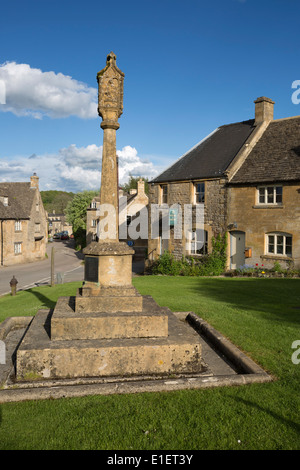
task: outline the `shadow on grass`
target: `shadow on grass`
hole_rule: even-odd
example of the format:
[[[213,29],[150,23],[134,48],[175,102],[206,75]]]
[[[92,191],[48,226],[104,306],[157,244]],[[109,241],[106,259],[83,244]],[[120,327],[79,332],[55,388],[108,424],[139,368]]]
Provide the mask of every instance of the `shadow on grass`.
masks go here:
[[[250,407],[257,410],[258,411],[267,414],[279,422],[294,429],[295,431],[299,433],[300,431],[300,425],[296,422],[285,418],[281,415],[273,411],[259,405],[258,403],[244,399],[240,397],[235,396],[231,396],[232,399],[239,404],[245,405],[248,409]]]
[[[26,292],[35,296],[41,303],[40,309],[41,308],[50,308],[50,309],[55,307],[57,301],[56,299],[52,299],[50,298],[51,294],[51,287],[49,287],[49,298],[38,290],[35,290],[35,288],[31,289],[28,289]]]
[[[241,310],[255,311],[264,313],[266,317],[272,320],[283,321],[292,324],[299,324],[300,316],[300,280],[296,279],[244,279],[202,278],[198,285],[192,287],[192,291],[199,293],[200,297],[204,297],[212,301],[224,303],[233,308]]]

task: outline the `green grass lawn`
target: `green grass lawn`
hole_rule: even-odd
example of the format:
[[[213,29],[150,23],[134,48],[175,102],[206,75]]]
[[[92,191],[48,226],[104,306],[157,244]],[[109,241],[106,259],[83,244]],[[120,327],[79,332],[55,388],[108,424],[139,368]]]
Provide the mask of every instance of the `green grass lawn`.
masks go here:
[[[134,278],[133,282],[141,294],[150,295],[162,306],[167,306],[174,311],[193,311],[219,330],[277,379],[271,383],[212,389],[126,395],[102,396],[5,404],[0,405],[0,449],[130,449],[144,450],[245,449],[300,449],[300,399],[299,395],[300,365],[293,364],[291,357],[294,351],[291,347],[293,341],[300,340],[299,320],[300,312],[300,279],[202,278],[146,276]],[[79,282],[55,287],[41,287],[20,293],[15,297],[8,296],[0,298],[0,322],[9,316],[24,315],[33,315],[39,308],[52,307],[60,295],[74,295]]]

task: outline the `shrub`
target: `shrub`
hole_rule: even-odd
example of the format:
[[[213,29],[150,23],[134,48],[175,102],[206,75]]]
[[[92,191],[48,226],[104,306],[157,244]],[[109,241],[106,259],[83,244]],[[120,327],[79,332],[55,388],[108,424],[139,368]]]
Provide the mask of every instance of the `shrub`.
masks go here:
[[[215,276],[220,275],[225,271],[226,263],[226,252],[227,240],[226,235],[222,236],[220,233],[217,237],[212,239],[212,253],[200,258],[184,257],[180,260],[176,260],[173,255],[168,251],[164,252],[154,263],[151,267],[151,273],[154,274],[193,276]]]

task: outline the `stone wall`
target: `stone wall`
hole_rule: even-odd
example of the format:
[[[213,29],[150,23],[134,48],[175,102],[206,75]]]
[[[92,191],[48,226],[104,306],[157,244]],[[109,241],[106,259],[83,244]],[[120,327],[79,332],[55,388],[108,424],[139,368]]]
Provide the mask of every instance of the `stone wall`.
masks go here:
[[[45,258],[47,242],[47,222],[46,213],[43,206],[39,191],[34,189],[32,189],[35,193],[29,219],[24,220],[20,220],[21,226],[21,230],[15,230],[15,220],[4,220],[2,223],[2,230],[0,231],[0,252],[3,248],[3,253],[0,254],[1,258],[1,262],[5,266],[13,265],[27,262],[31,262]],[[15,243],[21,243],[21,253],[15,253]],[[2,233],[3,239],[1,239],[1,235]]]
[[[226,179],[217,179],[205,180],[204,226],[204,230],[208,231],[208,251],[211,251],[211,239],[219,233],[225,233],[227,224],[227,198]],[[186,241],[183,230],[181,239],[174,239],[174,229],[170,229],[170,239],[164,243],[164,247],[161,248],[160,239],[152,239],[150,228],[149,230],[148,250],[150,260],[157,258],[163,249],[168,250],[173,253],[176,258],[180,258],[184,255],[188,255]],[[194,183],[189,181],[177,182],[168,183],[168,206],[179,203],[183,209],[185,204],[193,204],[193,214],[195,214],[194,193]],[[151,204],[161,204],[161,190],[159,184],[155,184],[149,187],[149,228],[151,221]],[[195,223],[195,215],[193,215],[193,226]]]
[[[289,263],[294,264],[295,268],[300,268],[300,184],[283,183],[283,201],[281,205],[273,205],[263,206],[257,204],[257,190],[256,186],[245,186],[239,187],[233,186],[229,188],[228,223],[237,222],[237,230],[245,232],[245,242],[246,248],[251,248],[251,258],[247,258],[244,262],[248,265],[263,265],[267,268],[273,268],[275,260],[279,262],[283,268],[287,267]],[[292,257],[280,255],[267,255],[266,234],[273,232],[280,232],[292,235]]]

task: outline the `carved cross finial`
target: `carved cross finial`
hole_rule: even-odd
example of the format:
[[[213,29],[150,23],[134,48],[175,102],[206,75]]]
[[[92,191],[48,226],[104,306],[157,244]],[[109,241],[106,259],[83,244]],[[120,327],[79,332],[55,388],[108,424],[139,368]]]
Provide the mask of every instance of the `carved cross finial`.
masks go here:
[[[116,56],[112,51],[107,56],[106,65],[104,69],[97,73],[98,89],[98,112],[104,121],[100,124],[103,129],[107,127],[117,129],[119,128],[118,119],[121,115],[123,110],[123,88],[124,74],[116,65]]]
[[[113,52],[109,52],[111,53],[107,55],[107,59],[106,64],[109,65],[116,65],[116,56]]]

